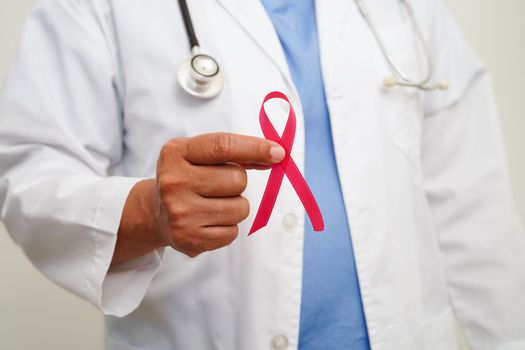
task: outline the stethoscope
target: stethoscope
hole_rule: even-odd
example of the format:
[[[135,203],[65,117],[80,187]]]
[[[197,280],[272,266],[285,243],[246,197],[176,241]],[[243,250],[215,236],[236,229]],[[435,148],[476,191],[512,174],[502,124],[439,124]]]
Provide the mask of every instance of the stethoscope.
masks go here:
[[[426,62],[426,74],[424,78],[418,81],[411,79],[405,71],[400,66],[396,64],[390,56],[385,46],[383,41],[370,17],[368,9],[363,0],[355,0],[362,16],[365,20],[373,35],[391,71],[392,75],[384,77],[383,82],[383,86],[389,88],[397,86],[401,86],[420,89],[425,91],[440,90],[446,90],[449,86],[448,80],[443,80],[434,84],[429,83],[433,76],[433,64],[429,49],[414,13],[412,6],[405,0],[399,0],[409,17],[419,42],[423,49]]]
[[[186,0],[179,0],[179,5],[190,45],[191,52],[192,56],[183,62],[179,67],[177,75],[177,79],[181,87],[188,93],[193,96],[204,99],[210,99],[216,96],[222,91],[223,85],[223,77],[218,63],[212,56],[200,53],[199,43],[195,33],[190,13],[187,5]]]
[[[224,79],[218,63],[212,56],[201,53],[186,0],[178,0],[179,6],[189,41],[192,56],[181,64],[178,70],[177,79],[181,87],[188,93],[193,96],[204,99],[210,99],[218,95],[222,91]],[[432,85],[430,82],[433,76],[433,64],[429,49],[416,18],[412,7],[407,0],[399,0],[408,15],[424,54],[427,68],[425,76],[420,80],[414,80],[392,59],[370,16],[364,0],[355,0],[361,14],[372,33],[392,74],[383,78],[383,86],[387,88],[398,86],[413,88],[426,91],[439,90],[447,90],[450,84],[446,79]]]

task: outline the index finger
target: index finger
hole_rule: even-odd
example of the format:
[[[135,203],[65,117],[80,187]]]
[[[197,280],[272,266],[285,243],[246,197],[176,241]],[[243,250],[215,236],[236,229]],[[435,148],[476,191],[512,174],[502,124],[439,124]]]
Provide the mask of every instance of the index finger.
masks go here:
[[[270,165],[278,163],[285,157],[285,150],[277,143],[262,138],[228,133],[212,133],[197,136],[188,139],[187,149],[185,159],[192,163],[201,165],[220,164],[231,162],[242,164],[257,164]]]

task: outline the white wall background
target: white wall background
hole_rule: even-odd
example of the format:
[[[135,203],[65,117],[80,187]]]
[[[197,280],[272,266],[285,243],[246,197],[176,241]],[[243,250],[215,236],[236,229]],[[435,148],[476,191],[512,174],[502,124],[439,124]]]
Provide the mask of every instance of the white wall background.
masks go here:
[[[97,311],[86,303],[66,293],[39,275],[0,227],[0,349],[38,349],[42,350],[61,349],[94,350],[102,348],[103,330],[102,318]],[[508,153],[516,203],[521,217],[525,218],[525,106],[525,23],[525,0],[446,0],[476,50],[490,69],[494,79]],[[25,16],[36,1],[32,0],[0,0],[0,79],[2,79],[15,50],[19,31]]]

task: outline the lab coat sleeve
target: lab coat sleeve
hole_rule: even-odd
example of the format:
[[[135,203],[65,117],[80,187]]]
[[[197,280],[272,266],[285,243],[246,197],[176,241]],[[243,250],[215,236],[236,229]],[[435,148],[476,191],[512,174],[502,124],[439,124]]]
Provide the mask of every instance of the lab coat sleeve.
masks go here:
[[[435,52],[442,52],[436,60],[436,74],[441,77],[449,76],[452,84],[450,92],[437,92],[430,94],[425,102],[427,114],[423,122],[422,157],[425,186],[435,226],[450,297],[455,312],[467,340],[473,350],[525,350],[525,236],[513,208],[501,133],[490,78],[466,44],[459,30],[442,6],[438,6],[433,44]]]
[[[97,306],[106,314],[121,316],[129,313],[138,306],[161,262],[163,251],[158,251],[108,271],[114,250],[121,214],[129,191],[139,178],[111,176],[111,169],[121,161],[123,150],[122,114],[116,87],[117,81],[116,64],[110,43],[103,30],[103,19],[97,18],[90,1],[54,0],[40,2],[28,19],[23,30],[20,47],[7,79],[0,105],[0,199],[1,217],[14,241],[21,246],[34,265],[51,280]]]

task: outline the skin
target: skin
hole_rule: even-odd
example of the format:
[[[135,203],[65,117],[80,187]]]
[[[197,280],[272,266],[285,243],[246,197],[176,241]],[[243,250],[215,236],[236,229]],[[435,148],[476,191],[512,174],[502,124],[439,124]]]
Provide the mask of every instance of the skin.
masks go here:
[[[157,164],[156,178],[140,181],[130,191],[122,214],[112,266],[140,257],[156,249],[163,247],[170,247],[193,258],[205,252],[228,246],[237,238],[239,231],[238,224],[248,217],[250,209],[249,202],[242,195],[247,185],[247,169],[268,169],[271,165],[279,163],[285,156],[285,150],[274,142],[254,137],[224,133],[212,133],[189,138],[176,138],[166,143],[161,149]]]

